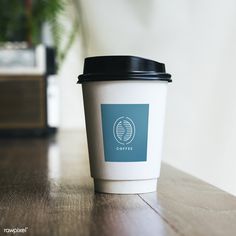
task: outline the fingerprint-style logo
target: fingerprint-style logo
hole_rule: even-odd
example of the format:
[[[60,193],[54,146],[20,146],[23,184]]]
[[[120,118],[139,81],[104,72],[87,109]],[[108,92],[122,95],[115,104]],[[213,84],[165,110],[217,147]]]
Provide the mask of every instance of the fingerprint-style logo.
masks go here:
[[[132,142],[135,136],[135,126],[133,121],[129,117],[121,116],[123,117],[119,117],[114,123],[113,128],[113,133],[114,137],[118,143],[124,145],[128,144]]]

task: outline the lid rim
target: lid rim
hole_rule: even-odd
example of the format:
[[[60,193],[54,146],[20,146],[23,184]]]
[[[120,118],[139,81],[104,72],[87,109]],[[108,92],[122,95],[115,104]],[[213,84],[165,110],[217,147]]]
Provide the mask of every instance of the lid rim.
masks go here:
[[[148,80],[150,81],[151,80],[172,82],[171,75],[167,73],[161,73],[157,74],[138,74],[140,75],[134,74],[125,74],[127,75],[121,74],[115,74],[111,75],[107,74],[95,74],[89,75],[83,74],[79,76],[78,75],[78,79],[77,83],[80,84],[84,83],[84,82],[110,81],[129,81]]]

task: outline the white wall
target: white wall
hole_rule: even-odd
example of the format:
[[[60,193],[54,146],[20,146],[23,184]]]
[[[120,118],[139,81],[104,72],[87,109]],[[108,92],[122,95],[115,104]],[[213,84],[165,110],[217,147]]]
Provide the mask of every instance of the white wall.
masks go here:
[[[236,11],[236,2],[232,0],[206,0],[192,1],[183,0],[177,1],[165,0],[122,0],[118,1],[110,0],[101,0],[97,1],[87,0],[81,0],[82,11],[80,13],[83,20],[87,55],[129,54],[146,57],[166,63],[167,71],[173,75],[173,82],[170,86],[168,98],[164,150],[164,160],[172,165],[200,178],[229,192],[236,195],[236,147],[235,143],[236,137],[236,95],[235,91],[236,85],[235,72],[236,50],[236,23],[235,19]],[[61,74],[62,79],[61,83],[62,95],[62,127],[68,128],[84,126],[84,122],[80,115],[82,115],[82,104],[81,93],[72,78],[81,70],[81,60],[75,58],[74,53],[67,61]]]
[[[83,67],[83,61],[81,52],[81,48],[80,39],[78,38],[69,51],[67,56],[59,72],[60,100],[60,129],[80,129],[85,127],[84,118],[84,113],[82,99],[82,94],[81,85],[77,84],[77,79],[78,75],[82,73]]]
[[[78,75],[82,73],[83,69],[83,60],[84,50],[82,47],[82,40],[81,35],[77,34],[77,36],[70,48],[62,64],[59,69],[59,73],[58,75],[59,79],[60,99],[60,129],[81,129],[85,128],[84,113],[83,105],[82,100],[82,92],[81,85],[76,84],[78,79]],[[61,15],[60,19],[60,23],[63,27],[64,34],[60,46],[60,50],[64,50],[66,44],[67,44],[69,36],[73,30],[73,26],[75,19],[74,13],[77,13],[72,5],[68,5],[66,11]]]

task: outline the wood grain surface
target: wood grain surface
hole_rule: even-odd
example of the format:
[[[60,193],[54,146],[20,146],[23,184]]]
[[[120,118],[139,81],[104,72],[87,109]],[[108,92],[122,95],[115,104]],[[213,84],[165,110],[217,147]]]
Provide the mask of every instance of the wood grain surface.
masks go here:
[[[6,232],[6,229],[25,229],[26,233],[18,233],[14,235],[79,235],[119,236],[178,235],[187,236],[236,235],[236,198],[222,191],[167,165],[163,164],[157,193],[153,193],[137,195],[125,195],[95,194],[93,190],[93,183],[89,173],[89,169],[87,147],[84,129],[80,132],[61,132],[56,138],[8,139],[0,139],[0,235],[13,235]]]

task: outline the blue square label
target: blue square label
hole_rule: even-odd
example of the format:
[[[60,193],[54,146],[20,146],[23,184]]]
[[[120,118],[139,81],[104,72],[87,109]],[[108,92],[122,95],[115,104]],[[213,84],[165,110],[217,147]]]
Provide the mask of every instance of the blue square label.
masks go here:
[[[101,108],[102,124],[103,135],[104,151],[105,161],[110,162],[135,162],[146,161],[147,155],[147,146],[148,128],[148,124],[149,104],[101,104]]]

